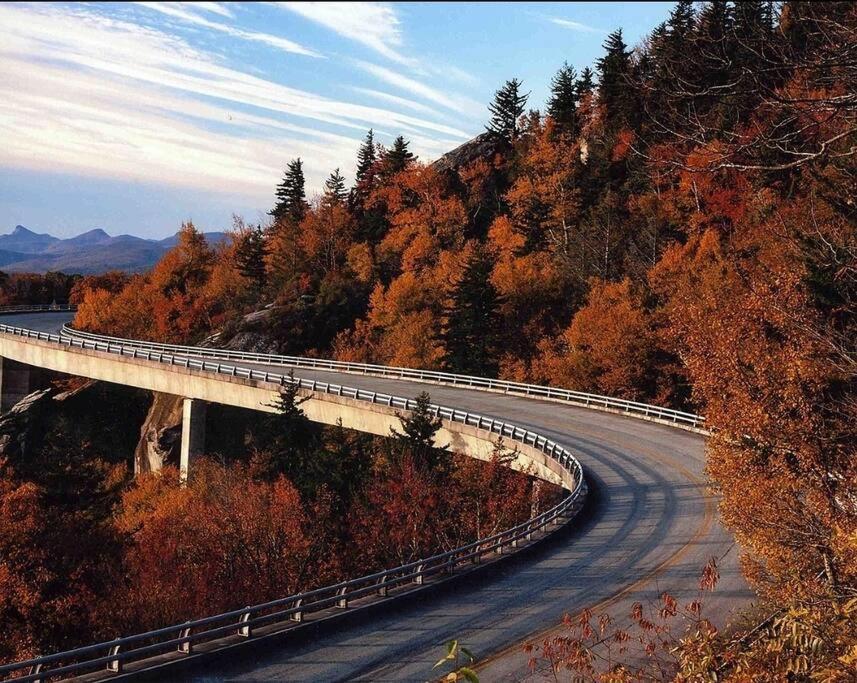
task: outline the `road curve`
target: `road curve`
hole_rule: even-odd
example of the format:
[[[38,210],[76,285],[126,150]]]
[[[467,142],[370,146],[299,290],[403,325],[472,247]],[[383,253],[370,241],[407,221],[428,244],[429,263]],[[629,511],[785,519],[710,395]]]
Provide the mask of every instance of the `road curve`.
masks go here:
[[[326,630],[323,637],[306,639],[274,649],[248,649],[247,656],[198,669],[185,681],[316,680],[426,681],[446,639],[457,638],[484,661],[480,666],[482,681],[521,680],[529,676],[520,644],[559,623],[564,613],[606,604],[613,615],[625,615],[635,601],[649,602],[665,589],[680,598],[696,597],[699,572],[710,557],[717,557],[721,578],[717,591],[705,597],[705,614],[722,627],[736,608],[746,606],[753,598],[739,572],[733,541],[717,522],[716,500],[707,493],[703,471],[704,439],[696,434],[632,418],[523,397],[483,392],[460,387],[430,386],[412,381],[296,368],[296,377],[338,382],[355,387],[410,397],[428,389],[434,402],[509,421],[553,439],[572,450],[583,465],[592,493],[583,517],[545,543],[499,565],[489,573],[463,579],[438,592],[415,596],[388,612]],[[69,316],[47,313],[0,317],[0,322],[54,333]]]

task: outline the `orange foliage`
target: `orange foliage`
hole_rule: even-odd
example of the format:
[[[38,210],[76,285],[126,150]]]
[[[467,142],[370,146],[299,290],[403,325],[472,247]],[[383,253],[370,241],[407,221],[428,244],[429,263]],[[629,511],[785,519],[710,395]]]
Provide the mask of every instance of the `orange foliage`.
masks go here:
[[[83,280],[75,293],[80,303],[75,323],[78,327],[120,336],[179,343],[197,340],[223,323],[239,307],[248,289],[248,284],[237,269],[234,240],[211,250],[203,235],[190,224],[185,224],[179,234],[179,241],[148,274],[133,276],[119,292],[109,287],[119,286],[115,279],[93,278]]]
[[[307,533],[309,523],[297,490],[282,477],[271,484],[251,480],[246,469],[239,466],[228,468],[199,460],[187,488],[181,486],[175,469],[144,477],[125,495],[118,525],[132,536],[133,544],[125,560],[130,585],[124,600],[128,614],[126,618],[138,628],[151,628],[272,599],[326,580],[325,570],[313,561],[311,536]]]
[[[435,256],[440,250],[460,248],[464,242],[463,229],[467,221],[464,205],[458,197],[447,191],[440,175],[431,167],[415,164],[397,175],[389,183],[377,189],[370,198],[370,206],[384,205],[391,227],[379,246],[380,250],[398,259],[402,270],[418,272],[433,265]]]
[[[650,395],[649,377],[652,369],[655,342],[651,319],[643,307],[639,294],[635,293],[628,279],[616,283],[592,282],[586,305],[577,312],[571,324],[553,344],[547,344],[543,354],[536,364],[538,375],[557,385],[579,390],[632,399],[639,399]]]
[[[728,244],[712,231],[668,251],[652,275],[653,288],[664,298],[669,332],[686,364],[694,392],[715,432],[709,447],[709,472],[723,493],[722,517],[749,552],[748,569],[756,584],[782,600],[813,593],[840,582],[851,583],[857,578],[857,549],[853,543],[857,517],[841,499],[857,479],[853,449],[854,405],[840,399],[846,372],[832,342],[838,338],[834,329],[827,327],[808,297],[805,258],[794,241],[773,237],[772,225],[745,225],[740,238]],[[841,243],[846,233],[831,212],[818,211],[815,222],[830,244]],[[777,223],[798,232],[803,213],[797,205],[779,216]]]

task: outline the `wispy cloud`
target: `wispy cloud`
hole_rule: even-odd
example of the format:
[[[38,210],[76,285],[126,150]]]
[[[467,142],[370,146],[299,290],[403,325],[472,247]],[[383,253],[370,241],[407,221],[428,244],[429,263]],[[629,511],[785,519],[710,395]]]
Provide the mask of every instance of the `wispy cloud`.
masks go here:
[[[394,133],[412,131],[415,151],[428,157],[467,138],[468,134],[416,106],[413,114],[326,97],[225,66],[218,55],[204,51],[167,32],[101,15],[86,9],[57,6],[0,4],[0,98],[5,104],[0,110],[0,166],[48,171],[64,170],[86,176],[143,181],[222,192],[224,188],[248,197],[268,198],[286,158],[299,155],[306,159],[309,187],[319,188],[330,169],[352,160],[363,132],[371,126]]]
[[[355,86],[352,86],[352,90],[382,101],[435,117],[440,117],[443,115],[436,110],[419,102],[374,89]]]
[[[410,66],[417,66],[416,60],[402,54],[400,50],[403,44],[401,22],[393,6],[387,3],[371,2],[280,2],[280,6],[321,25],[344,37],[357,42],[375,51],[390,60]]]
[[[476,101],[466,97],[449,94],[444,91],[434,88],[398,72],[383,66],[359,60],[355,60],[356,65],[376,78],[403,90],[462,114],[474,115],[482,109],[481,105]]]
[[[211,29],[241,39],[261,43],[291,53],[312,57],[321,57],[322,55],[317,52],[288,39],[263,32],[249,31],[221,23],[212,21],[191,11],[188,6],[198,7],[197,3],[136,2],[136,4],[171,17],[196,25]],[[206,3],[209,7],[201,8],[217,13],[229,11],[221,7],[216,3]],[[221,16],[231,16],[222,13]]]
[[[555,17],[545,17],[548,21],[554,24],[573,31],[589,33],[605,33],[605,31],[588,25],[583,23],[563,18]]]
[[[193,2],[192,4],[195,8],[229,18],[233,18],[234,16],[233,12],[225,5],[219,2]],[[188,4],[186,3],[174,3],[177,4]]]

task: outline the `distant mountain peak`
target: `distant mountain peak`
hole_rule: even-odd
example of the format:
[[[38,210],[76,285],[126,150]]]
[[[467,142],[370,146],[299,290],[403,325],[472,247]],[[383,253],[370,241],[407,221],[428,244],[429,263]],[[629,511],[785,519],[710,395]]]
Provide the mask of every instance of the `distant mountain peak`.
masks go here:
[[[102,228],[95,228],[70,238],[61,239],[45,233],[36,233],[22,225],[17,225],[10,233],[0,236],[0,267],[7,272],[45,272],[51,270],[73,273],[98,273],[116,269],[132,272],[145,271],[155,264],[166,251],[177,243],[177,234],[162,240],[147,239],[130,235],[111,236]],[[219,232],[203,233],[211,245],[226,239],[226,234]]]
[[[106,242],[112,239],[110,235],[100,228],[96,228],[63,241],[68,243],[83,244],[94,244]]]

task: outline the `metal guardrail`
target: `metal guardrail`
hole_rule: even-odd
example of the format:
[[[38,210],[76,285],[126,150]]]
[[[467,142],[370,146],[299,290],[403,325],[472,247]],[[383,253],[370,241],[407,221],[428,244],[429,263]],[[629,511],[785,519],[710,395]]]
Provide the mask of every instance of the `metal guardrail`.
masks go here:
[[[552,440],[511,423],[448,407],[432,405],[433,414],[447,420],[479,428],[535,448],[560,465],[575,485],[561,502],[539,515],[511,528],[451,550],[393,568],[271,601],[212,616],[54,654],[0,666],[0,675],[19,674],[15,679],[21,683],[90,672],[100,667],[110,673],[119,674],[127,662],[141,662],[167,652],[191,654],[196,645],[236,636],[251,638],[257,627],[274,626],[283,630],[309,615],[333,608],[347,609],[351,600],[375,595],[386,596],[391,589],[418,588],[430,577],[452,573],[464,564],[478,562],[486,555],[514,548],[551,524],[560,525],[571,519],[580,510],[587,491],[581,465],[569,450]],[[282,385],[293,383],[305,389],[408,410],[415,406],[415,400],[321,381],[294,378],[281,374],[190,358],[183,354],[131,344],[52,334],[0,324],[0,333],[48,342],[69,348],[88,349],[181,367]]]
[[[166,351],[188,357],[201,357],[243,361],[251,363],[323,370],[402,379],[409,379],[424,382],[451,385],[565,402],[586,407],[613,410],[637,417],[664,422],[704,432],[705,428],[705,418],[699,415],[639,402],[553,387],[443,372],[332,360],[280,355],[271,355],[212,348],[187,346],[132,340],[80,331],[64,324],[62,331],[63,335],[77,338],[132,345],[138,348]]]
[[[25,304],[21,305],[4,306],[0,307],[0,314],[17,313],[42,312],[73,312],[77,310],[77,304],[47,304],[29,305]]]

